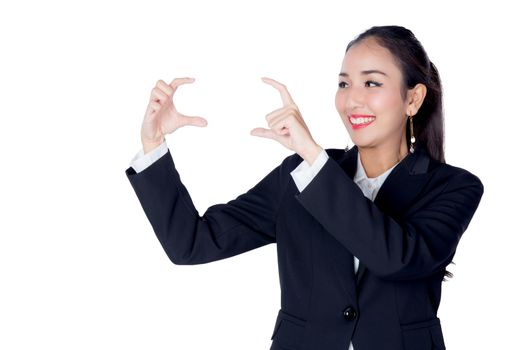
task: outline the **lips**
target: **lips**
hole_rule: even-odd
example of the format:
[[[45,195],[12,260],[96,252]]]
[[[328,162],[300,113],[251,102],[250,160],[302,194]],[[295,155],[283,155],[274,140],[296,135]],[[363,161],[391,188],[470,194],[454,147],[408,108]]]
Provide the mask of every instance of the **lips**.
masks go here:
[[[375,121],[375,116],[371,115],[355,114],[353,114],[348,117],[353,129],[358,129],[363,128],[369,125]]]

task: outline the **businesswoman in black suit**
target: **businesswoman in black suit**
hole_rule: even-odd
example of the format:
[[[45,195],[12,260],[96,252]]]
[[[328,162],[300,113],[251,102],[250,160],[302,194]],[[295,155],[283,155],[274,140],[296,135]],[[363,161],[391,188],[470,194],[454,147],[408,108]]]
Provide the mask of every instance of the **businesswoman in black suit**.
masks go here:
[[[324,149],[314,141],[298,108],[284,85],[267,77],[262,80],[280,91],[284,106],[265,116],[269,128],[254,128],[251,135],[274,139],[293,152],[250,190],[227,203],[210,206],[203,215],[199,216],[172,160],[164,136],[185,125],[206,126],[206,119],[182,115],[174,107],[172,97],[178,86],[194,81],[189,78],[174,79],[170,84],[160,81],[152,91],[141,132],[143,149],[133,160],[126,174],[167,256],[176,264],[201,264],[233,256],[270,243],[276,243],[281,291],[281,305],[271,337],[273,349],[332,350],[371,350],[375,349],[408,350],[445,349],[443,334],[437,313],[441,294],[441,284],[460,240],[477,208],[483,193],[483,186],[479,178],[466,170],[445,163],[443,147],[443,125],[441,84],[437,69],[411,31],[399,26],[371,27],[348,44],[343,60],[335,100],[336,108],[354,145],[351,149]]]

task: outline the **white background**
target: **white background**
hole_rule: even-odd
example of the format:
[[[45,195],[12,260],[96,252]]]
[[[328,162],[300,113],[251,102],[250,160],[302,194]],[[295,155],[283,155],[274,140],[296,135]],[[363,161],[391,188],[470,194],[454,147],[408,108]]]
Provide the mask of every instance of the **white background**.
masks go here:
[[[427,8],[422,1],[311,2],[299,1],[128,1],[20,1],[0,4],[0,144],[1,148],[0,195],[0,349],[268,349],[280,301],[275,244],[224,260],[197,266],[174,266],[164,253],[123,171],[140,147],[140,127],[151,89],[157,80],[188,76],[197,80],[177,90],[174,101],[181,112],[207,118],[207,128],[185,127],[166,137],[182,179],[201,215],[212,204],[225,202],[248,190],[291,152],[275,141],[249,135],[252,127],[267,127],[264,116],[282,105],[277,90],[259,80],[264,75],[285,83],[302,113],[316,142],[325,148],[344,148],[349,138],[333,104],[346,43],[371,26],[395,24],[410,28],[422,43],[442,76],[446,124],[446,160],[478,175],[485,185],[485,195],[459,246],[451,270],[456,276],[444,284],[440,316],[447,349],[516,349],[522,341],[524,303],[523,270],[523,176],[519,172],[523,156],[523,96],[524,92],[522,18],[513,2],[437,3]]]

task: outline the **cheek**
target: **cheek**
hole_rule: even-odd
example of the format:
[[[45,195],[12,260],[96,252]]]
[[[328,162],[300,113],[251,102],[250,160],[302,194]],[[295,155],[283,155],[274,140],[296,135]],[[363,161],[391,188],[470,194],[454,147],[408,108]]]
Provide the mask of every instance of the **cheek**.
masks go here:
[[[369,96],[368,102],[370,107],[377,115],[386,114],[396,113],[402,106],[402,102],[398,93],[399,92],[384,91],[383,93],[379,93]]]
[[[342,117],[346,115],[347,103],[347,96],[343,93],[345,92],[337,92],[335,96],[335,106],[338,113]]]
[[[341,93],[337,92],[335,95],[335,106],[338,112],[341,112],[344,106],[344,101],[343,97]]]

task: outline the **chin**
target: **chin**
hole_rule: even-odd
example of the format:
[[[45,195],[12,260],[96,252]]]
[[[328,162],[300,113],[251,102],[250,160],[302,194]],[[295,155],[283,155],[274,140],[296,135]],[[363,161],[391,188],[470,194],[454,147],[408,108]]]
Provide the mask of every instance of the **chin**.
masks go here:
[[[360,135],[358,136],[353,133],[351,133],[350,136],[352,143],[360,148],[366,148],[373,147],[374,142],[373,141],[372,139],[368,137],[364,137],[364,135]]]

